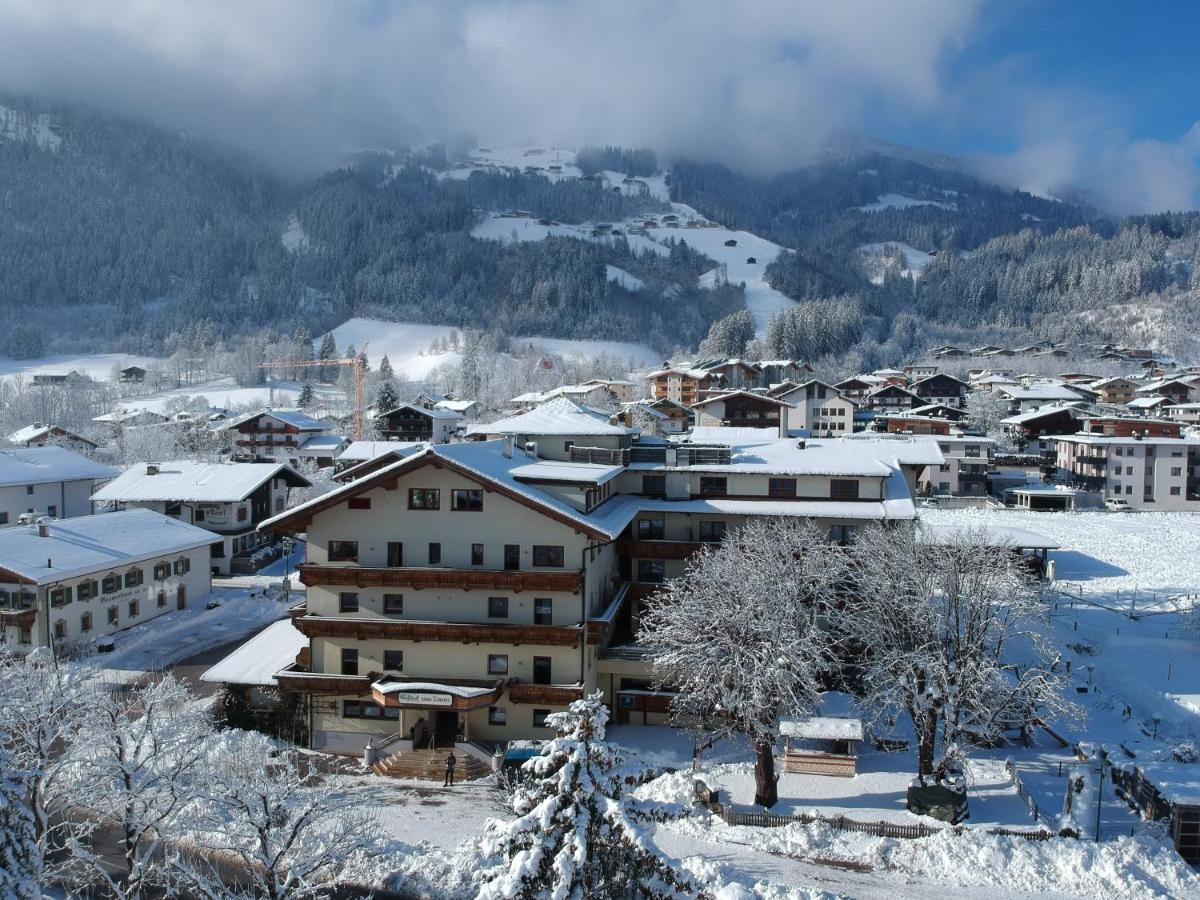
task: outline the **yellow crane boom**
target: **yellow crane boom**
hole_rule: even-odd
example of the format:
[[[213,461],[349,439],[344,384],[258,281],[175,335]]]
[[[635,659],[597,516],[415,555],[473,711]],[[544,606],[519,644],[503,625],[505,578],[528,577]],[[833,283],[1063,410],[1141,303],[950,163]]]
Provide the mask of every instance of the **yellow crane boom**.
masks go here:
[[[354,357],[341,359],[284,361],[259,364],[258,369],[280,369],[322,367],[329,366],[349,366],[353,369],[355,385],[354,418],[354,440],[363,440],[363,369],[368,343],[363,344],[362,350]]]

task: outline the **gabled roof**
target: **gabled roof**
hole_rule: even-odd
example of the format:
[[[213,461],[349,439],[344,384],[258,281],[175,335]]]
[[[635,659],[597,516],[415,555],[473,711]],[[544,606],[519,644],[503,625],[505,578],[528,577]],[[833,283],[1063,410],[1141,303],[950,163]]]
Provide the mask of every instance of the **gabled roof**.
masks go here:
[[[1037,400],[1081,400],[1081,395],[1078,391],[1059,384],[1034,384],[1027,388],[1014,386],[1001,386],[997,388],[997,392],[1014,400],[1022,401]]]
[[[898,384],[885,384],[874,389],[868,392],[865,399],[869,400],[874,397],[887,393],[901,392],[920,402],[924,399],[919,396],[906,386]]]
[[[1000,423],[1008,425],[1022,425],[1048,416],[1066,413],[1073,418],[1078,419],[1084,418],[1083,413],[1071,406],[1057,405],[1043,406],[1002,419]]]
[[[618,537],[637,509],[630,507],[626,516],[623,506],[605,504],[591,514],[580,512],[566,502],[517,479],[514,472],[536,462],[519,450],[506,457],[502,451],[503,440],[430,446],[409,458],[397,461],[297,507],[265,521],[258,528],[263,531],[291,531],[304,529],[313,516],[425,466],[434,466],[457,472],[472,480],[489,486],[494,491],[598,539],[609,540]]]
[[[21,429],[9,435],[8,442],[16,444],[25,443],[51,434],[60,432],[71,439],[96,447],[96,443],[69,430],[53,424],[46,425],[36,424]]]
[[[150,474],[148,465],[139,465],[131,468],[93,494],[91,499],[101,502],[235,502],[243,500],[272,478],[283,477],[291,487],[309,487],[311,482],[287,465],[280,463],[207,463],[188,461],[169,461],[157,464],[157,474]]]
[[[964,388],[969,388],[970,386],[968,382],[943,372],[938,372],[933,374],[923,377],[910,384],[909,388],[914,389],[919,387],[923,384],[936,380],[949,380],[955,382]]]
[[[116,469],[96,462],[70,450],[54,446],[10,449],[0,450],[0,486],[24,484],[29,485],[64,481],[109,479],[119,474]]]
[[[23,583],[40,585],[108,569],[119,570],[129,564],[164,555],[211,545],[217,538],[213,533],[146,509],[124,511],[85,516],[49,523],[47,537],[41,537],[37,525],[0,529],[0,573],[0,578],[16,577]]]
[[[224,424],[229,428],[235,428],[239,425],[262,416],[268,416],[304,431],[322,431],[330,428],[327,424],[299,410],[293,409],[264,409],[257,412],[247,414],[228,421]]]
[[[377,414],[376,418],[387,418],[394,414],[403,410],[409,410],[433,419],[448,421],[457,421],[461,419],[462,415],[450,409],[438,408],[429,408],[411,403],[403,403],[386,412]]]
[[[591,409],[560,396],[529,411],[511,416],[492,423],[471,425],[467,430],[467,435],[625,435],[634,433],[630,428],[609,424],[609,414]]]
[[[791,405],[774,397],[757,393],[753,393],[743,390],[733,390],[714,395],[692,404],[693,408],[707,405],[712,403],[725,401],[735,397],[742,397],[760,401],[767,404],[782,407]]]

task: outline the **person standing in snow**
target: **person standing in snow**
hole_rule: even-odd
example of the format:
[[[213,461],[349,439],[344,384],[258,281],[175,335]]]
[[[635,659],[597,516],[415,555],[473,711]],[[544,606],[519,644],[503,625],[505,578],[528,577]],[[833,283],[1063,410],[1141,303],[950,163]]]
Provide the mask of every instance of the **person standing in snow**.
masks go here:
[[[452,749],[446,757],[444,787],[453,786],[454,782],[454,771],[456,763],[456,758]]]

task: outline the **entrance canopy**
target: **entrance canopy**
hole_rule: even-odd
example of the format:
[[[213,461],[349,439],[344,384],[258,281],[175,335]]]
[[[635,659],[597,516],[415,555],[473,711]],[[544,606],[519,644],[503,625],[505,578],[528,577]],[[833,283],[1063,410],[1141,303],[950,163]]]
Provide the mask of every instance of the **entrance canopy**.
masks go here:
[[[499,698],[504,686],[504,679],[489,680],[471,679],[449,679],[434,681],[398,678],[393,676],[386,676],[371,684],[372,696],[376,703],[386,707],[418,709],[467,711],[493,705]]]

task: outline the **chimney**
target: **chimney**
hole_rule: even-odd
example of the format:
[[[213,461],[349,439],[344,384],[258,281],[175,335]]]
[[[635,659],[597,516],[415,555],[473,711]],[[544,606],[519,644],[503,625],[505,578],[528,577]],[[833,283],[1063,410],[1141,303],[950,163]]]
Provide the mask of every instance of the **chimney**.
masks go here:
[[[50,520],[45,517],[37,519],[38,536],[44,538],[49,537],[49,526]]]
[[[533,459],[538,459],[538,446],[536,441],[527,441],[524,447],[526,455]]]
[[[504,435],[502,438],[502,455],[506,458],[512,458],[514,445],[514,439],[512,435]]]
[[[806,448],[806,439],[801,439],[797,441],[797,449],[802,450]]]
[[[151,476],[159,474],[160,468],[158,463],[147,463],[146,468],[146,475]]]

